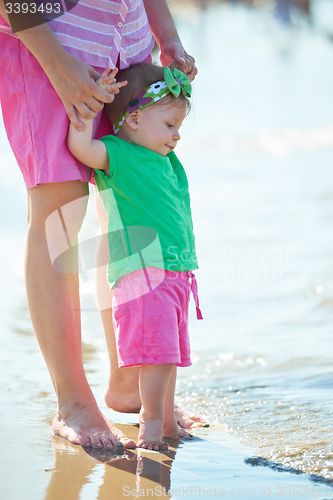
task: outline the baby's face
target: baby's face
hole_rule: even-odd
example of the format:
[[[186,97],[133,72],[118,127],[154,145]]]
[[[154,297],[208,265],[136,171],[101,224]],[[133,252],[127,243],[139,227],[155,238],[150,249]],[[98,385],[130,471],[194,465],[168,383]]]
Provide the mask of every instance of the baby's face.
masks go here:
[[[162,104],[162,103],[155,106],[148,106],[141,110],[138,125],[137,144],[153,151],[162,156],[165,156],[175,148],[180,138],[179,130],[186,115],[186,108],[180,105]]]

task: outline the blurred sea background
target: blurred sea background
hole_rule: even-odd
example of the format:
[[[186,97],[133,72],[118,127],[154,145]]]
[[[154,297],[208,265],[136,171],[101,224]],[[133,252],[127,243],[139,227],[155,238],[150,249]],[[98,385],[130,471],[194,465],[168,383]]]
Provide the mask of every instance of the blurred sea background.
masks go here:
[[[177,152],[188,172],[200,270],[197,277],[204,321],[197,321],[192,303],[190,313],[193,367],[179,370],[177,393],[180,406],[201,413],[218,429],[236,436],[243,443],[254,447],[256,455],[249,464],[267,466],[279,470],[308,473],[330,486],[333,481],[333,367],[333,98],[333,0],[292,1],[262,0],[238,2],[174,1],[170,2],[185,48],[196,57],[199,73],[194,85],[193,110],[183,126]],[[52,420],[55,403],[53,388],[32,330],[25,299],[23,270],[26,217],[26,198],[24,185],[1,123],[0,127],[1,183],[0,188],[1,220],[0,224],[1,300],[2,334],[0,340],[1,373],[12,381],[5,390],[19,390],[23,404],[36,406],[43,419]],[[81,276],[83,353],[88,378],[101,406],[108,373],[105,339],[95,300],[92,275],[85,273]],[[96,220],[91,207],[82,230],[82,239],[96,231]]]

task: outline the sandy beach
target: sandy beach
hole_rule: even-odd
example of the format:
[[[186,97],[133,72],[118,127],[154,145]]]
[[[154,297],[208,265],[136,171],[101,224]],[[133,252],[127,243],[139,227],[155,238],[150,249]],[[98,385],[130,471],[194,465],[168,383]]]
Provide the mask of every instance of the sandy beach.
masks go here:
[[[32,332],[19,330],[5,333],[1,337],[0,363],[1,369],[0,415],[1,443],[0,493],[1,500],[15,500],[22,498],[29,500],[104,500],[130,498],[219,498],[228,497],[263,498],[267,497],[274,499],[301,496],[308,499],[322,498],[322,491],[330,492],[329,486],[315,482],[308,476],[296,471],[292,473],[280,466],[280,471],[273,471],[271,467],[253,467],[260,461],[252,448],[242,445],[238,439],[227,433],[227,427],[218,423],[196,431],[192,440],[180,442],[169,440],[170,449],[167,453],[146,451],[141,449],[129,450],[119,456],[110,451],[84,449],[52,434],[51,425],[55,403],[45,367]],[[134,414],[123,415],[108,409],[101,403],[102,411],[129,437],[136,440],[138,432],[138,416]],[[89,352],[86,351],[86,368],[89,372]],[[102,384],[94,390],[101,397]],[[15,363],[15,359],[21,359],[21,364]],[[332,494],[324,498],[332,498]]]
[[[323,485],[314,483],[309,476],[278,472],[262,467],[253,467],[245,462],[252,456],[253,450],[240,444],[237,439],[227,434],[216,426],[196,432],[192,441],[178,443],[169,439],[170,451],[165,453],[142,450],[128,450],[122,455],[116,455],[110,451],[82,449],[52,434],[50,428],[52,414],[41,401],[39,405],[22,401],[20,394],[8,380],[9,386],[5,392],[1,391],[1,407],[7,410],[1,413],[1,444],[0,497],[4,500],[15,500],[22,498],[29,500],[104,500],[130,498],[186,498],[199,499],[204,497],[219,498],[229,497],[262,498],[267,497],[273,499],[302,496],[302,498],[320,498]],[[126,435],[135,440],[138,432],[136,415],[125,416],[109,411],[108,416],[117,423],[121,421],[134,422],[117,424]]]

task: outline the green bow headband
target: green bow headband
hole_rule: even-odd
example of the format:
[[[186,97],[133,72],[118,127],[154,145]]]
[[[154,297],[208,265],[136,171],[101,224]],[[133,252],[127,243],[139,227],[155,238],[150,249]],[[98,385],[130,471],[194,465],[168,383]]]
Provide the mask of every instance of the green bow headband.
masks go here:
[[[170,93],[171,93],[177,98],[181,93],[187,97],[191,97],[191,93],[192,89],[191,84],[187,76],[181,71],[175,68],[171,71],[169,67],[164,67],[164,80],[156,82],[151,85],[139,93],[126,107],[116,120],[114,126],[114,134],[117,135],[127,116],[136,111],[156,102]]]

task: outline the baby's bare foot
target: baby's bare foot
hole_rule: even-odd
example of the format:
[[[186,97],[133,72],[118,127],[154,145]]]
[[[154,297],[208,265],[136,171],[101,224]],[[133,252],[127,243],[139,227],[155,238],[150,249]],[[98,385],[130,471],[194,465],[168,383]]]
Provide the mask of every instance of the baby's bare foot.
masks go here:
[[[120,379],[116,381],[111,378],[105,396],[105,401],[108,407],[116,411],[126,413],[139,413],[141,405],[140,397],[136,378],[135,380],[131,379],[129,383]],[[187,429],[199,427],[209,427],[209,423],[206,422],[204,418],[199,415],[189,415],[183,410],[176,405],[175,404],[174,411],[176,420],[180,427]]]
[[[141,408],[139,415],[139,419],[140,427],[138,439],[138,446],[145,449],[157,451],[160,450],[168,450],[168,446],[162,439],[163,418],[157,419],[148,419],[144,412]]]
[[[184,429],[179,426],[174,416],[175,415],[170,415],[170,419],[168,415],[167,414],[164,421],[163,430],[163,437],[166,437],[174,439],[187,438],[192,438],[193,436]]]
[[[175,429],[171,430],[163,430],[163,437],[167,437],[173,439],[189,438],[192,439],[193,437],[193,435],[188,432],[184,429],[178,426],[178,430]]]
[[[85,447],[113,449],[134,448],[135,442],[129,439],[106,419],[97,406],[92,406],[74,405],[61,410],[58,409],[54,418],[52,426],[54,434],[66,439],[73,444],[77,444]]]

